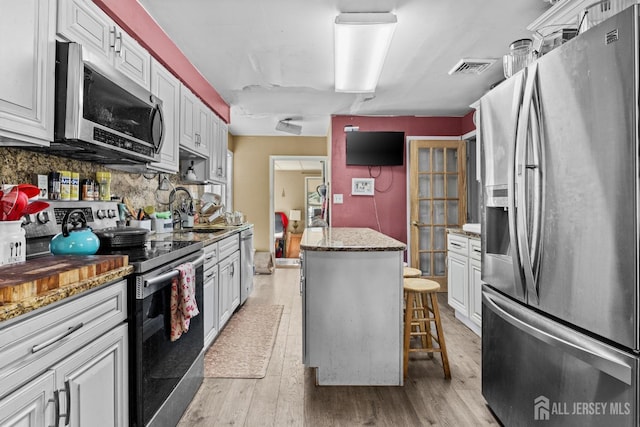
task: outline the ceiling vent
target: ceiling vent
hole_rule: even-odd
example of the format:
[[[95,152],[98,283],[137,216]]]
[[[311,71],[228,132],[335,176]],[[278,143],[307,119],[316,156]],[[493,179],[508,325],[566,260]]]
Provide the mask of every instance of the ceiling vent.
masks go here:
[[[462,58],[448,73],[449,75],[458,74],[472,74],[479,75],[491,66],[497,59],[474,59]]]

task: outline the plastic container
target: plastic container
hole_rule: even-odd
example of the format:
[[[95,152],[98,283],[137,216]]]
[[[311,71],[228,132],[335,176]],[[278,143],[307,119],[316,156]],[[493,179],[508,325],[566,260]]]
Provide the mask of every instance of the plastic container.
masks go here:
[[[535,60],[536,56],[533,50],[533,41],[530,39],[520,39],[511,43],[508,54],[503,57],[503,69],[505,77],[508,78],[524,68]]]
[[[111,181],[111,172],[96,172],[96,178],[99,188],[99,200],[104,201],[111,201],[111,193],[110,189]]]
[[[65,201],[71,200],[71,171],[59,171],[60,175],[60,199]]]
[[[0,221],[0,236],[3,236],[0,240],[0,266],[23,262],[26,260],[26,243],[25,232],[22,226],[22,220],[18,220],[16,221]]]
[[[60,172],[50,172],[48,175],[48,198],[51,200],[56,200],[60,199],[61,194],[60,193],[61,190],[60,185]]]
[[[79,185],[80,181],[79,177],[79,173],[75,172],[71,172],[70,193],[70,200],[75,201],[79,200],[80,187]]]
[[[578,17],[579,32],[580,34],[616,14],[636,3],[636,0],[602,0],[591,4],[582,11]]]

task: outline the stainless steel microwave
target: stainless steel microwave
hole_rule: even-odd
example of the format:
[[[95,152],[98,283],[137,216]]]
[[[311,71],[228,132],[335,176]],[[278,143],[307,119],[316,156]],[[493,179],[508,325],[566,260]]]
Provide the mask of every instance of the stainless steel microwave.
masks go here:
[[[51,154],[107,164],[141,164],[158,161],[164,137],[164,124],[161,100],[114,68],[112,65],[96,60],[83,59],[82,46],[76,43],[56,42],[56,98],[54,139],[47,151]]]

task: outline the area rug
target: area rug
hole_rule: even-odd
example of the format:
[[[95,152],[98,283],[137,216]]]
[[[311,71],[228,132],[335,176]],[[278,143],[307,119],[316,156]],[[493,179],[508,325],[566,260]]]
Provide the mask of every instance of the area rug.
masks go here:
[[[283,310],[283,305],[270,305],[250,304],[244,306],[232,316],[217,339],[205,354],[205,377],[218,378],[261,378],[265,377]]]

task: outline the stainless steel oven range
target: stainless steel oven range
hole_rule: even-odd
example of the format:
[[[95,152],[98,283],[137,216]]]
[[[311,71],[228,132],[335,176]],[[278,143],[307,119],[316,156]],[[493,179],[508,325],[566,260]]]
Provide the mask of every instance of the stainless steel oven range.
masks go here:
[[[204,250],[201,242],[193,242],[172,240],[171,234],[148,236],[143,246],[116,248],[101,248],[97,254],[126,254],[129,258],[129,264],[134,266],[134,273],[128,277],[129,383],[129,417],[131,426],[175,426],[203,380],[204,362],[204,336],[202,306],[198,301],[203,301],[203,270]],[[49,254],[48,243],[53,235],[61,231],[62,219],[69,210],[79,209],[83,212],[89,226],[96,230],[117,226],[117,204],[113,202],[72,202],[50,201],[50,208],[38,214],[25,217],[25,228],[27,240],[26,254],[29,259]],[[169,311],[172,280],[180,274],[177,267],[188,262],[192,263],[195,270],[195,296],[201,313],[191,319],[188,331],[175,341],[169,339],[170,323]]]

